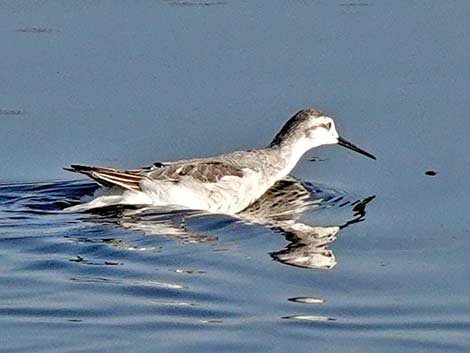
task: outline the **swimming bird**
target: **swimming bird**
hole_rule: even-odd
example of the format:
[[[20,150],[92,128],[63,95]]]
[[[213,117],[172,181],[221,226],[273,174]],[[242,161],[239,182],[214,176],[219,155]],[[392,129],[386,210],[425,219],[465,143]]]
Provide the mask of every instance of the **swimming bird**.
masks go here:
[[[123,170],[91,166],[75,165],[64,169],[86,175],[107,188],[103,194],[86,203],[70,207],[69,211],[80,211],[113,205],[145,205],[164,206],[175,205],[179,207],[233,215],[243,210],[259,198],[279,180],[287,176],[307,151],[318,146],[330,144],[338,144],[375,160],[373,155],[359,148],[339,136],[332,118],[314,109],[307,109],[298,112],[286,122],[267,147],[244,151],[237,151],[213,157],[169,162],[157,162],[150,166],[137,169]]]

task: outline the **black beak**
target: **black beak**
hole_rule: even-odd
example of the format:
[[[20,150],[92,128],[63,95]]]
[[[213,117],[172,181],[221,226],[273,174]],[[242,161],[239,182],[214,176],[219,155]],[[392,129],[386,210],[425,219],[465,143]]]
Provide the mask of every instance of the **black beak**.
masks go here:
[[[372,159],[376,160],[376,157],[369,153],[359,148],[348,141],[340,137],[338,137],[338,144],[349,149],[359,153]]]

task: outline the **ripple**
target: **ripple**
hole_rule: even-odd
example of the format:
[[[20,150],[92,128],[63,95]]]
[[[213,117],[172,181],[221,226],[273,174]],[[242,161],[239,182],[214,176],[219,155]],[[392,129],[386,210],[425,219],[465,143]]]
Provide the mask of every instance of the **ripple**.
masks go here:
[[[124,264],[123,263],[111,261],[96,262],[90,261],[78,255],[74,258],[69,259],[70,262],[73,262],[86,265],[101,266],[121,266]]]
[[[190,306],[197,306],[200,305],[196,303],[180,302],[168,301],[170,302],[158,301],[152,301],[153,304],[167,306],[183,307]]]
[[[174,6],[189,7],[206,7],[220,5],[224,5],[227,3],[224,1],[200,1],[180,0],[182,1],[174,0],[167,1],[167,3]]]
[[[0,115],[14,115],[12,116],[22,115],[24,114],[24,110],[20,109],[10,109],[0,108]]]
[[[161,288],[168,289],[186,289],[187,287],[178,284],[170,283],[163,282],[155,280],[142,281],[124,280],[120,280],[107,278],[95,277],[73,277],[69,279],[74,282],[85,283],[95,283],[118,284],[124,284],[127,286],[148,286]]]
[[[0,184],[0,259],[9,276],[0,276],[5,289],[0,289],[1,308],[0,319],[15,327],[27,327],[48,335],[55,330],[64,334],[70,346],[71,330],[78,326],[96,338],[90,342],[110,342],[96,335],[112,332],[131,333],[144,341],[150,336],[163,339],[170,331],[178,337],[197,331],[203,333],[229,335],[223,340],[237,342],[246,331],[268,332],[287,329],[278,325],[280,320],[300,323],[288,325],[288,330],[301,330],[302,324],[328,322],[333,318],[306,311],[302,314],[283,316],[293,305],[304,304],[303,310],[318,309],[324,299],[305,296],[292,296],[293,292],[311,292],[311,277],[302,275],[298,268],[329,270],[338,262],[331,248],[340,232],[354,222],[363,220],[368,201],[318,184],[290,179],[282,182],[239,217],[234,217],[160,208],[130,209],[118,207],[87,214],[66,213],[61,211],[64,206],[80,202],[81,196],[95,193],[96,185],[82,182],[61,182]],[[333,212],[338,216],[330,225],[315,225],[326,214]],[[359,323],[353,322],[350,331],[354,331]],[[246,343],[251,348],[259,343]]]
[[[198,275],[207,273],[208,272],[204,271],[193,269],[176,269],[174,270],[170,270],[176,273],[186,274],[193,275]]]
[[[16,30],[17,32],[28,33],[40,34],[47,33],[60,32],[60,30],[55,28],[42,27],[36,26],[31,26],[33,27],[28,27],[20,28]]]
[[[292,316],[288,316],[282,317],[282,319],[289,320],[307,321],[312,322],[318,322],[333,321],[337,320],[335,318],[323,316],[305,315],[294,315]]]
[[[326,301],[320,298],[310,297],[291,297],[293,298],[288,298],[288,300],[293,302],[305,304],[320,304],[325,302]]]

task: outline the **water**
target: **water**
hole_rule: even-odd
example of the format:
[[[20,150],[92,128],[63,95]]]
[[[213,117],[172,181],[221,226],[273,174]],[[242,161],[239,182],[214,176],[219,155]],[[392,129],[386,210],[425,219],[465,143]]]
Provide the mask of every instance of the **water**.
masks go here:
[[[470,247],[469,196],[468,115],[470,5],[465,2],[358,2],[274,1],[264,2],[204,1],[78,2],[74,3],[5,1],[0,4],[1,77],[0,98],[0,181],[0,343],[6,352],[226,351],[413,352],[469,352],[470,311],[469,254]],[[130,210],[112,209],[93,214],[63,213],[62,208],[95,191],[95,184],[78,180],[61,169],[71,163],[134,167],[161,160],[195,157],[266,145],[283,122],[296,111],[311,105],[335,117],[340,134],[379,157],[375,162],[338,147],[323,147],[310,152],[293,173],[297,180],[284,183],[239,218],[163,209]],[[276,211],[284,205],[291,212],[281,218]]]

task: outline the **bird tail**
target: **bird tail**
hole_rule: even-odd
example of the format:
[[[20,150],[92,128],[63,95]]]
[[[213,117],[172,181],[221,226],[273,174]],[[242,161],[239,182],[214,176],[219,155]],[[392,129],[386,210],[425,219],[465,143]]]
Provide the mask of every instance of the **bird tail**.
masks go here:
[[[63,169],[71,172],[80,173],[85,175],[91,178],[96,181],[100,184],[107,187],[119,186],[125,189],[136,191],[141,191],[140,181],[145,177],[135,172],[126,171],[109,168],[95,167],[91,166],[75,165],[71,165],[70,168],[65,168]]]

